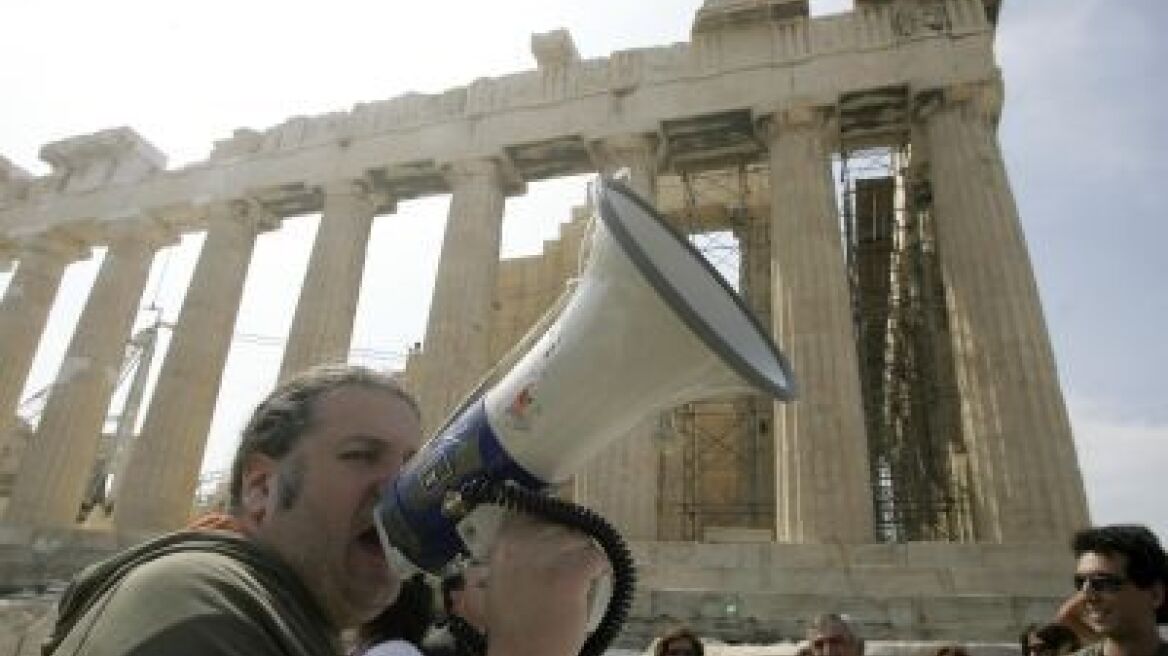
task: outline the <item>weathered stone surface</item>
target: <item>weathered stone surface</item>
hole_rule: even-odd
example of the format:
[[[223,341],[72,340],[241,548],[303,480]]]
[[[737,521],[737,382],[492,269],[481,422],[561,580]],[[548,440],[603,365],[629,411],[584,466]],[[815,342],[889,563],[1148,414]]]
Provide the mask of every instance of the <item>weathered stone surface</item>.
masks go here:
[[[783,236],[772,240],[772,322],[775,339],[798,373],[799,393],[794,401],[775,406],[777,537],[781,542],[860,543],[874,540],[868,454],[848,284],[829,162],[832,147],[825,113],[817,107],[799,106],[779,110],[770,126],[771,210],[772,234]]]

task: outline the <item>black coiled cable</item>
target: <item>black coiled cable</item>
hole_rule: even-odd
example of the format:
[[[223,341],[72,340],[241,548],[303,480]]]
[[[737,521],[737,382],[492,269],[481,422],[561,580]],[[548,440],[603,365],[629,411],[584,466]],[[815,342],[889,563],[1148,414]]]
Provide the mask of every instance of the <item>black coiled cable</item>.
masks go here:
[[[612,525],[595,512],[585,507],[519,487],[484,479],[476,479],[467,483],[459,493],[469,509],[483,503],[489,503],[525,513],[579,530],[593,538],[600,546],[611,564],[613,583],[609,604],[597,628],[587,639],[581,649],[579,656],[600,656],[618,635],[626,620],[633,600],[636,578],[633,559],[624,540]],[[464,650],[475,655],[485,654],[487,641],[466,623],[452,627],[452,632]]]

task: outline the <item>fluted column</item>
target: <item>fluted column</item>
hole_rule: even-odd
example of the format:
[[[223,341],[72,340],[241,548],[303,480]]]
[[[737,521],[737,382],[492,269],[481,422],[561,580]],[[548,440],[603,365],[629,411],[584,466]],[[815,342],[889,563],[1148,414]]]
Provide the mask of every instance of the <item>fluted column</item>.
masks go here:
[[[307,271],[292,324],[279,375],[281,381],[315,364],[347,361],[372,222],[378,206],[363,185],[345,180],[328,186],[324,190],[324,206]]]
[[[576,490],[578,501],[594,509],[611,522],[626,538],[636,540],[657,540],[658,484],[658,452],[653,437],[661,418],[655,415],[632,430],[630,434],[609,445],[597,455],[578,476]],[[655,143],[651,138],[638,135],[609,138],[598,146],[603,155],[602,172],[609,176],[621,169],[628,169],[629,177],[627,183],[631,189],[648,202],[655,204],[657,168]]]
[[[832,181],[825,115],[818,108],[802,107],[779,112],[769,127],[772,223],[772,318],[776,339],[789,358],[800,385],[797,401],[775,405],[777,539],[789,542],[870,542],[874,537],[867,445],[862,410],[857,354],[837,209]]]
[[[147,278],[154,252],[171,234],[157,225],[134,221],[116,224],[102,265],[45,405],[34,437],[24,454],[6,516],[9,522],[40,526],[69,525],[75,522],[95,458],[106,415],[122,363],[124,350]]]
[[[962,421],[972,471],[976,538],[983,540],[1009,542],[1058,541],[1089,522],[1085,495],[1038,292],[1016,207],[996,137],[1002,89],[996,80],[921,94],[918,115],[924,127],[933,193],[933,211],[962,411]]]
[[[244,200],[216,203],[209,208],[207,234],[168,349],[144,423],[127,462],[114,515],[117,528],[124,530],[170,529],[183,525],[189,516],[219,387],[257,234],[277,223],[256,204]]]
[[[22,392],[66,266],[76,260],[89,255],[89,249],[76,239],[68,235],[46,234],[35,239],[18,252],[18,265],[0,303],[0,448],[7,440]]]
[[[425,363],[422,373],[421,400],[425,425],[430,432],[437,427],[472,388],[491,365],[489,354],[492,305],[496,283],[504,203],[502,180],[497,164],[490,160],[476,160],[452,164],[446,172],[452,188],[452,196],[428,319],[424,345]]]

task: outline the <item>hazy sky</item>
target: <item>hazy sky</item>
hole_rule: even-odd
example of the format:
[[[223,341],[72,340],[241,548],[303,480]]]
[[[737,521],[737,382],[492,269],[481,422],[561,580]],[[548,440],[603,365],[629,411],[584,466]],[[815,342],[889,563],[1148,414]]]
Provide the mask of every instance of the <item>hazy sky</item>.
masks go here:
[[[127,124],[169,156],[171,168],[206,158],[212,143],[240,127],[263,129],[292,116],[346,110],[354,104],[411,92],[437,92],[475,79],[534,68],[529,35],[566,26],[583,57],[686,40],[698,0],[500,0],[493,2],[372,2],[340,0],[318,5],[269,1],[176,3],[136,0],[37,2],[9,1],[0,28],[0,153],[36,175],[48,172],[36,155],[43,143]],[[1156,30],[1168,24],[1168,4],[1160,0],[1006,0],[997,44],[1008,92],[1000,135],[1043,297],[1095,521],[1143,521],[1168,537],[1168,506],[1164,505],[1160,473],[1168,464],[1168,398],[1158,386],[1168,362],[1160,334],[1168,325],[1168,295],[1163,290],[1168,229],[1159,210],[1168,130],[1159,113],[1168,100],[1162,64],[1168,53]],[[312,217],[286,219],[283,229],[259,238],[211,433],[205,469],[223,469],[248,410],[273,382],[316,222]],[[375,224],[353,345],[366,362],[397,365],[410,342],[421,340],[448,199],[436,198],[405,203]],[[504,252],[532,254],[583,197],[580,179],[532,185],[528,196],[508,200]],[[51,382],[96,271],[98,257],[69,269],[25,394]],[[201,238],[191,237],[158,256],[144,302],[157,301],[166,320],[176,318]],[[847,9],[850,1],[812,2],[817,13]]]

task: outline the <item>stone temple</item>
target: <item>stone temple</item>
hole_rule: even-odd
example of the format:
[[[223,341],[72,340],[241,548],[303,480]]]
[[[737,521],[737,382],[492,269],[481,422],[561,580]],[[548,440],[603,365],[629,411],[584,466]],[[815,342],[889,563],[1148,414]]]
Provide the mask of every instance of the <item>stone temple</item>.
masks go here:
[[[429,95],[410,94],[319,116],[295,117],[266,130],[238,129],[202,162],[168,171],[165,156],[126,126],[46,144],[40,153],[52,173],[35,178],[0,157],[0,263],[15,270],[0,306],[0,491],[7,499],[0,531],[0,590],[10,592],[55,581],[117,548],[187,522],[245,276],[257,235],[298,214],[322,214],[281,367],[281,377],[311,364],[347,358],[372,221],[406,199],[451,193],[448,221],[425,337],[402,372],[432,422],[446,414],[557,298],[576,268],[588,208],[581,208],[539,256],[499,260],[500,228],[507,201],[533,182],[559,176],[626,169],[630,184],[714,256],[729,253],[722,267],[791,360],[802,394],[789,405],[749,396],[702,401],[666,413],[608,449],[562,491],[611,518],[633,543],[642,585],[624,641],[639,646],[661,623],[683,621],[724,640],[762,642],[800,635],[802,620],[819,609],[846,612],[869,638],[1006,641],[1026,622],[1046,620],[1066,592],[1065,538],[1088,521],[1085,495],[1028,253],[996,135],[1004,84],[992,54],[999,0],[858,0],[850,13],[811,18],[807,0],[708,0],[695,16],[690,41],[582,60],[566,29],[532,36],[536,68]],[[143,405],[140,434],[101,435],[151,262],[158,250],[195,230],[207,235],[153,394]],[[108,251],[35,428],[16,415],[18,401],[64,270],[99,246]],[[79,509],[90,506],[95,465],[112,474],[120,494],[105,528],[78,524]],[[0,634],[25,636],[42,630],[48,603],[43,597],[0,607]]]

